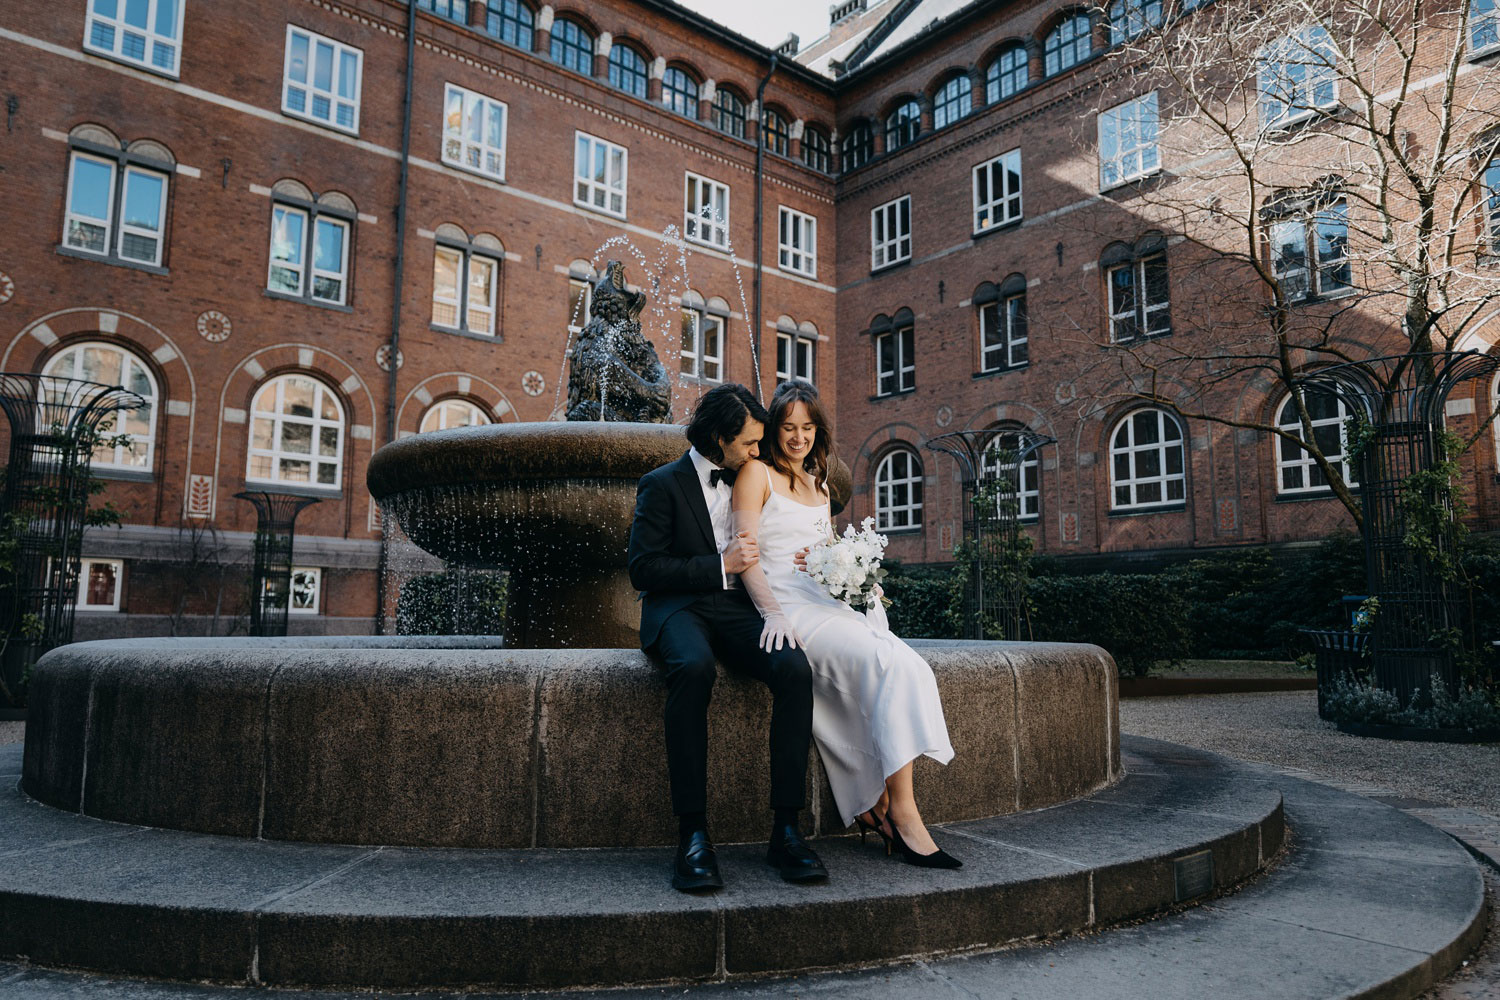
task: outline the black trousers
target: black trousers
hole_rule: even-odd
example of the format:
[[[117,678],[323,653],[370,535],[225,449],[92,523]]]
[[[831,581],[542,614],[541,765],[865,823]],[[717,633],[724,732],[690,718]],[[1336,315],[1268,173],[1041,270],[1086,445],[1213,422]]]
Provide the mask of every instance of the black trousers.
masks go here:
[[[787,647],[768,653],[758,647],[763,621],[742,589],[708,594],[669,617],[650,651],[664,663],[668,693],[665,711],[665,734],[674,814],[706,812],[708,726],[707,713],[716,674],[716,661],[764,682],[772,690],[773,704],[770,736],[771,808],[803,808],[812,719],[811,671],[802,650]]]

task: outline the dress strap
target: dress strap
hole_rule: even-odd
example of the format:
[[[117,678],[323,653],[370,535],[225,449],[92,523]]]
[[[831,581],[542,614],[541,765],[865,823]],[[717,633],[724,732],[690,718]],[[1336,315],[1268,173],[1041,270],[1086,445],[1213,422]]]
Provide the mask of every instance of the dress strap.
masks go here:
[[[774,482],[769,465],[765,463],[761,463],[767,478],[768,487],[774,494]]]

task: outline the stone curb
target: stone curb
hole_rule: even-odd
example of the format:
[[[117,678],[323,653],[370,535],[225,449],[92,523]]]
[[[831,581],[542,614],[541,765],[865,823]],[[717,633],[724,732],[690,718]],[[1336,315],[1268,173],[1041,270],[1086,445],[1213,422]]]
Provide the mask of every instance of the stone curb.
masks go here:
[[[962,871],[934,873],[900,864],[848,837],[818,842],[834,877],[823,887],[788,887],[762,862],[760,845],[720,848],[728,889],[712,897],[685,896],[667,888],[671,850],[469,850],[360,848],[252,840],[114,824],[59,812],[11,793],[0,802],[0,957],[137,975],[257,985],[420,987],[480,985],[539,988],[751,977],[949,954],[1095,928],[1149,914],[1234,886],[1263,867],[1282,847],[1284,826],[1280,792],[1262,782],[1242,783],[1238,766],[1199,752],[1149,749],[1135,762],[1140,773],[1085,799],[1037,811],[938,827],[938,839],[967,862]],[[0,755],[0,776],[21,769],[15,749]]]

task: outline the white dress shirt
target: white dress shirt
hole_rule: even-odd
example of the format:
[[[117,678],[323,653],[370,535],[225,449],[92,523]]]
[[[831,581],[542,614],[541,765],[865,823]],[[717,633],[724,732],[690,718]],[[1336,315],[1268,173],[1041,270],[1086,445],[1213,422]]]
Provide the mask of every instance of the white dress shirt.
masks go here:
[[[731,501],[732,491],[730,484],[722,480],[717,485],[710,485],[710,473],[720,467],[705,457],[694,448],[690,448],[689,456],[695,467],[713,531],[715,543],[721,559],[721,573],[724,589],[731,589],[738,585],[737,576],[724,572],[723,553],[732,539]]]

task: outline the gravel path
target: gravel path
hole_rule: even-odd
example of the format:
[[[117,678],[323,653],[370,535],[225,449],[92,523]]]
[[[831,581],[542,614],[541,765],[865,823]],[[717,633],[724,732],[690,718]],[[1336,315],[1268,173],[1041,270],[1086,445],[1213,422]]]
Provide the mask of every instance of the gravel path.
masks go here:
[[[25,722],[0,722],[0,744],[7,744],[24,742]]]
[[[1125,732],[1175,742],[1244,759],[1300,769],[1344,781],[1367,783],[1388,789],[1395,795],[1471,808],[1500,818],[1500,745],[1446,744],[1361,738],[1339,732],[1333,724],[1317,718],[1315,691],[1125,699],[1120,702],[1121,727]]]

